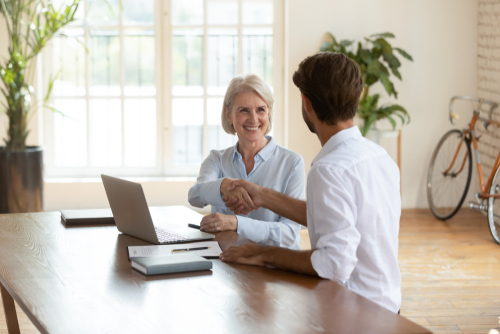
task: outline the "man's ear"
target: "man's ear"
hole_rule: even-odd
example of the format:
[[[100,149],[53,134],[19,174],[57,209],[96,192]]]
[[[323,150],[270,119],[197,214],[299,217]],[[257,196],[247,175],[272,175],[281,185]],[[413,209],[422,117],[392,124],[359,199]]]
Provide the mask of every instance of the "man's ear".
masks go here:
[[[301,95],[304,108],[307,113],[307,114],[311,114],[314,110],[313,109],[312,104],[310,100],[306,95],[302,93]]]

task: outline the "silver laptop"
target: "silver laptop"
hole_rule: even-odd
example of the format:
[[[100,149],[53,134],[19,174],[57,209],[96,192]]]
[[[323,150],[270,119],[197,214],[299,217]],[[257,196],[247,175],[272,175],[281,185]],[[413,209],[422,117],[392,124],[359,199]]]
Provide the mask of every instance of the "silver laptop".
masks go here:
[[[215,238],[216,236],[187,227],[172,227],[167,230],[154,226],[153,220],[147,204],[145,196],[141,185],[137,183],[124,180],[105,175],[101,175],[104,186],[113,216],[118,230],[123,233],[149,242],[155,244],[163,244],[178,243],[202,240],[207,240]]]

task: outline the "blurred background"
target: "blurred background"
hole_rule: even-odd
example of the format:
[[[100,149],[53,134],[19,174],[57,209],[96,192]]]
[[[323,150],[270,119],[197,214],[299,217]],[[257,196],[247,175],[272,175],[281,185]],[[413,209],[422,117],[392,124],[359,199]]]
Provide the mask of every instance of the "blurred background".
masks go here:
[[[500,45],[495,13],[500,13],[500,5],[497,1],[475,0],[373,0],[369,1],[353,0],[142,0],[102,1],[86,0],[78,9],[78,20],[63,30],[65,34],[55,38],[37,62],[35,91],[42,96],[47,89],[43,85],[52,74],[60,72],[53,89],[52,102],[65,116],[45,109],[31,118],[28,144],[45,146],[44,210],[108,207],[108,203],[99,177],[101,173],[124,177],[142,182],[149,205],[187,205],[187,192],[195,181],[201,163],[211,150],[235,145],[236,137],[225,134],[220,125],[222,102],[228,82],[237,74],[256,73],[272,87],[276,102],[273,135],[280,144],[302,155],[305,160],[307,174],[311,161],[321,148],[319,142],[302,121],[300,92],[290,79],[304,57],[317,53],[328,32],[340,39],[360,40],[374,33],[391,32],[396,36],[391,42],[412,55],[413,63],[403,59],[400,71],[403,81],[394,81],[399,94],[397,100],[383,95],[383,103],[397,103],[403,105],[411,116],[411,123],[401,127],[402,208],[427,208],[425,189],[427,169],[433,149],[441,136],[452,127],[448,119],[448,102],[453,95],[466,94],[500,101],[499,72],[495,51]],[[470,104],[456,105],[459,128],[465,126],[471,115]],[[397,139],[385,137],[380,144],[397,160]],[[7,55],[7,31],[0,31],[0,56]],[[0,116],[0,134],[7,130],[7,117]],[[371,93],[383,92],[383,86],[373,86]],[[391,124],[380,121],[379,127],[389,129]],[[0,27],[6,25],[0,16]]]

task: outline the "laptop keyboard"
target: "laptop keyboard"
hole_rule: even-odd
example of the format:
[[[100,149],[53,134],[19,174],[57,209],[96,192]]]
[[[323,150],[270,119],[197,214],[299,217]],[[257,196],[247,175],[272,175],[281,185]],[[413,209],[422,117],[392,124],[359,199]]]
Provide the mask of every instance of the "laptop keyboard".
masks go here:
[[[181,241],[188,239],[187,237],[169,232],[163,229],[156,227],[155,228],[155,229],[158,239],[160,243],[169,243]]]

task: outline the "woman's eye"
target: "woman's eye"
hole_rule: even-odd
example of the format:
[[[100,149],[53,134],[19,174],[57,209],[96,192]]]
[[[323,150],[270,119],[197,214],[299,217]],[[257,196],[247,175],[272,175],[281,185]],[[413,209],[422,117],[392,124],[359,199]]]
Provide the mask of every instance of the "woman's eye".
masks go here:
[[[263,108],[259,108],[258,111],[260,112],[264,112],[267,111]]]

